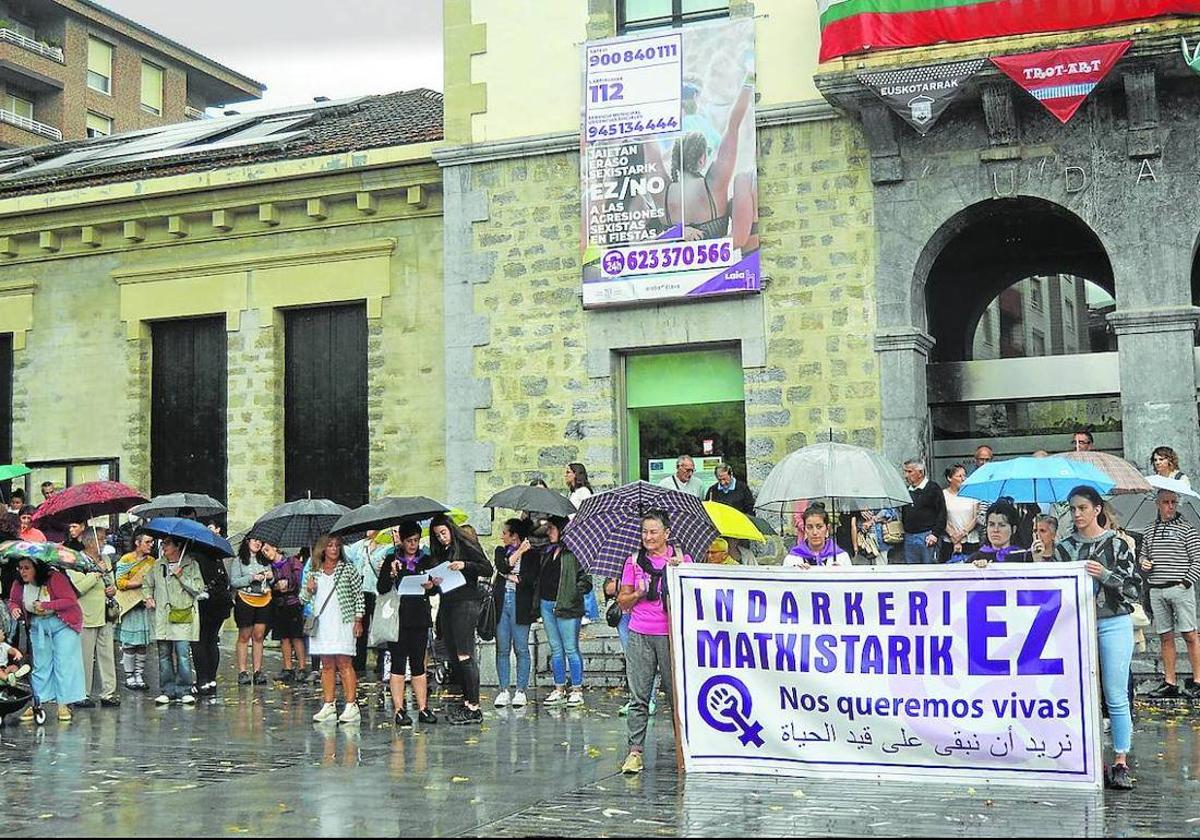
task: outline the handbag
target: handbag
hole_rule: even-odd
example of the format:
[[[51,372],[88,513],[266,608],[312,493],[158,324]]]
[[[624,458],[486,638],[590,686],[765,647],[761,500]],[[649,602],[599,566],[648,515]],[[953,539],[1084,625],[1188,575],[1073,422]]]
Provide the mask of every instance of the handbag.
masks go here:
[[[305,617],[304,622],[304,635],[307,637],[312,637],[316,635],[320,617],[331,600],[336,596],[342,568],[344,564],[338,566],[338,570],[335,575],[333,588],[316,614]]]
[[[497,617],[496,606],[492,586],[480,580],[478,586],[482,597],[480,613],[476,626],[476,632],[479,638],[486,642],[494,641],[496,633]]]
[[[387,644],[398,642],[400,634],[400,600],[402,596],[396,591],[392,590],[377,597],[369,631],[368,646],[374,648],[382,647]]]
[[[893,519],[883,523],[883,530],[884,542],[890,545],[897,545],[904,543],[904,530],[902,522],[898,519]]]
[[[608,627],[617,628],[620,624],[623,614],[616,599],[614,598],[608,602],[606,609],[605,618]]]
[[[170,607],[168,613],[168,622],[171,624],[191,624],[193,619],[193,614],[194,606],[190,606],[183,608],[176,608]]]

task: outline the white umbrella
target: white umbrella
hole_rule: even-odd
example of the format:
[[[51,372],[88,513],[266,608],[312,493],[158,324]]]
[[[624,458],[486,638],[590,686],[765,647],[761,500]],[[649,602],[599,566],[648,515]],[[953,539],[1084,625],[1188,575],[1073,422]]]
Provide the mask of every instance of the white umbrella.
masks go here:
[[[848,510],[874,509],[910,504],[911,496],[897,466],[890,463],[878,452],[853,445],[828,442],[806,446],[787,455],[773,468],[764,482],[757,498],[756,507],[783,516],[792,503],[802,500],[830,500],[836,508]]]
[[[1156,491],[1148,494],[1113,496],[1108,503],[1119,518],[1119,523],[1125,530],[1137,533],[1143,533],[1156,523],[1158,513],[1156,506],[1157,490],[1173,491],[1179,498],[1178,512],[1195,526],[1200,529],[1200,495],[1185,482],[1155,474],[1146,476],[1146,480]]]

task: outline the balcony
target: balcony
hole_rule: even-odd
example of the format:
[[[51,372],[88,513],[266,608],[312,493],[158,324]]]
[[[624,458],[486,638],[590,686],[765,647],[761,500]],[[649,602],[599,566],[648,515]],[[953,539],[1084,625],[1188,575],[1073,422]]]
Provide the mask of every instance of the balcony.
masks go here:
[[[5,28],[0,28],[0,41],[7,42],[44,57],[65,65],[65,55],[61,47],[53,47],[36,40],[24,36],[13,30]]]
[[[63,139],[61,130],[51,126],[25,117],[4,109],[0,109],[0,123],[8,124],[53,141],[60,141]]]

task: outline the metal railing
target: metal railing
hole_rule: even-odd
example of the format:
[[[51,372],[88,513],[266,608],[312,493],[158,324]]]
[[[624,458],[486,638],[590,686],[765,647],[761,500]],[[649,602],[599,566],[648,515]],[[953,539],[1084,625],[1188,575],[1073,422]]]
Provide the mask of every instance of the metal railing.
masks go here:
[[[199,120],[208,119],[208,115],[204,110],[195,108],[191,106],[184,106],[184,115],[187,119],[194,120]]]
[[[7,123],[55,141],[61,141],[63,136],[60,130],[52,126],[27,118],[8,110],[0,108],[0,122]]]
[[[0,41],[5,41],[11,43],[61,64],[65,64],[65,56],[62,48],[50,46],[41,42],[27,37],[13,30],[5,28],[0,28]]]

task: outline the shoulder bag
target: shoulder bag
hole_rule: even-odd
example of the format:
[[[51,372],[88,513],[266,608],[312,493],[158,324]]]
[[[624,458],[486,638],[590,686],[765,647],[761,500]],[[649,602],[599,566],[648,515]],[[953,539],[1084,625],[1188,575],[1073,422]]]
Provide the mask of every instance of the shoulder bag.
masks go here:
[[[338,570],[334,577],[334,581],[332,590],[316,613],[305,618],[304,623],[304,635],[311,638],[317,634],[319,624],[319,620],[331,600],[336,597],[338,584],[340,580],[341,573],[344,563],[338,565]],[[315,574],[320,572],[312,572]]]

